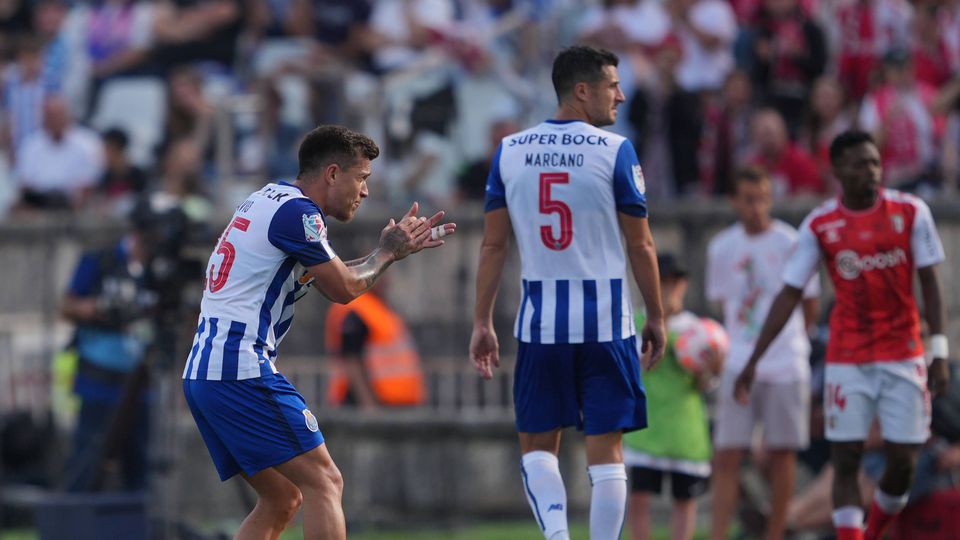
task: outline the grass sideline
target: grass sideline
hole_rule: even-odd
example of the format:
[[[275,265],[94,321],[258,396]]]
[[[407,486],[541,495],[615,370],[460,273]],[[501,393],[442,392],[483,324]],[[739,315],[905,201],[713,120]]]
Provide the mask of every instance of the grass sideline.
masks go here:
[[[369,531],[351,532],[348,536],[349,540],[542,540],[542,535],[536,526],[525,522],[509,522],[497,524],[482,525],[446,530],[414,530],[398,532],[388,531]],[[18,529],[6,530],[0,529],[0,540],[39,540],[37,533],[31,529]],[[299,540],[303,538],[301,526],[297,525],[286,530],[280,540]],[[571,534],[576,539],[589,537],[586,524],[573,524]],[[669,540],[669,530],[665,527],[656,527],[652,535],[652,540]],[[708,537],[706,531],[699,531],[694,536],[694,540],[704,540]],[[627,540],[628,536],[625,532],[622,537]]]

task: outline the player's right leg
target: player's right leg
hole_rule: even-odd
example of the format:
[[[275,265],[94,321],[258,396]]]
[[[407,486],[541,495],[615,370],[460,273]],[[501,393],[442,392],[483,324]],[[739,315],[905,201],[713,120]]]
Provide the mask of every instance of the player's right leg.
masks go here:
[[[346,538],[346,530],[344,514],[342,508],[343,479],[324,444],[275,467],[277,471],[298,487],[303,494],[304,520],[304,540],[341,540]]]
[[[759,410],[762,417],[764,440],[768,450],[772,474],[770,479],[771,497],[771,509],[766,532],[766,540],[782,540],[786,532],[788,506],[795,487],[797,451],[806,448],[809,444],[809,422],[810,400],[809,383],[805,380],[780,383],[760,383],[756,385],[759,393]]]
[[[559,451],[560,429],[578,424],[580,418],[575,389],[575,375],[573,369],[573,345],[552,345],[534,344],[519,342],[514,387],[514,400],[521,451],[521,476],[525,493],[538,525],[547,540],[568,540],[567,499],[557,456]]]
[[[278,472],[272,469],[268,469],[251,476],[241,473],[244,480],[250,484],[258,494],[258,500],[254,509],[243,521],[236,535],[234,540],[277,540],[282,532],[294,517],[301,506],[303,498],[299,489],[291,482]]]
[[[882,370],[884,382],[878,400],[878,412],[884,439],[884,452],[886,460],[886,467],[873,496],[865,536],[866,540],[876,540],[882,537],[884,531],[902,509],[906,506],[921,445],[929,438],[931,406],[924,358],[916,358],[900,362],[891,362],[878,365],[878,369]]]
[[[875,415],[878,380],[876,371],[867,366],[828,363],[825,372],[824,408],[826,428],[826,437],[831,443],[831,460],[834,470],[834,478],[832,486],[833,520],[838,540],[863,540],[863,514],[859,483],[859,474],[865,442]]]
[[[752,437],[757,418],[756,409],[758,402],[756,386],[751,392],[750,401],[746,406],[733,399],[733,387],[738,373],[728,369],[722,375],[717,397],[718,401],[714,437],[714,454],[712,474],[712,496],[711,540],[727,540],[731,522],[739,501],[740,470],[743,459],[752,442]]]
[[[626,339],[579,345],[576,365],[577,389],[582,409],[589,477],[591,481],[590,540],[619,540],[624,521],[627,498],[627,475],[623,460],[622,433],[646,428],[647,422],[645,391],[642,384],[636,338],[632,336]]]

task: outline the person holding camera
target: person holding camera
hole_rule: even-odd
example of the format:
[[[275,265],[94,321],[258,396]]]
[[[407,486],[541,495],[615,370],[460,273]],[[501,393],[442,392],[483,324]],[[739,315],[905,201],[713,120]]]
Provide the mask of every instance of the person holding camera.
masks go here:
[[[81,402],[73,442],[72,454],[67,462],[66,488],[71,491],[90,491],[100,487],[103,462],[108,457],[118,457],[120,477],[117,488],[127,490],[145,489],[148,427],[147,401],[142,392],[136,395],[131,421],[123,423],[129,432],[118,435],[115,420],[128,393],[127,387],[144,358],[148,346],[150,318],[157,303],[157,294],[149,286],[148,271],[152,250],[149,238],[149,220],[134,217],[132,229],[115,245],[106,249],[89,251],[81,257],[63,300],[62,315],[76,325],[72,345],[78,357],[74,389]]]

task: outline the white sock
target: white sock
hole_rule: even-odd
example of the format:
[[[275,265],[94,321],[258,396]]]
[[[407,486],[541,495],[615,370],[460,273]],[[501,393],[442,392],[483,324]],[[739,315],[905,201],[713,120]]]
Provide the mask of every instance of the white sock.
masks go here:
[[[862,528],[863,524],[863,510],[857,506],[846,506],[835,509],[832,514],[833,518],[833,523],[836,528]]]
[[[874,500],[879,508],[889,515],[894,515],[899,513],[907,504],[909,497],[909,492],[898,496],[887,494],[878,487],[877,487],[874,494]]]
[[[618,540],[621,534],[624,520],[627,498],[627,476],[624,464],[620,463],[594,465],[587,467],[592,486],[590,513],[590,540]]]
[[[568,540],[567,501],[565,489],[560,472],[557,457],[550,452],[542,451],[533,451],[523,455],[521,469],[526,496],[546,540]]]

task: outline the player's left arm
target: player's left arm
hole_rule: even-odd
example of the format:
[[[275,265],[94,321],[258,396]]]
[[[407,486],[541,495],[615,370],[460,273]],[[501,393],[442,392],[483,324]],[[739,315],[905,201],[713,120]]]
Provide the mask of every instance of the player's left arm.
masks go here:
[[[928,369],[928,385],[932,393],[939,394],[946,389],[949,373],[946,363],[949,354],[947,338],[944,334],[944,326],[945,316],[936,266],[945,259],[944,251],[929,208],[921,199],[914,199],[915,212],[910,239],[914,265],[917,269],[924,306],[924,311],[930,334],[930,351],[934,359]]]
[[[929,330],[931,351],[933,359],[928,371],[928,385],[932,394],[937,395],[945,391],[949,377],[949,371],[946,362],[948,353],[946,338],[944,334],[944,324],[945,316],[936,264],[917,269],[924,306],[924,314]]]

